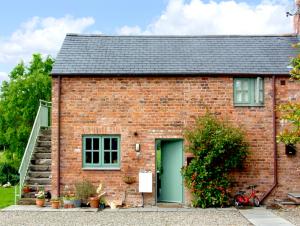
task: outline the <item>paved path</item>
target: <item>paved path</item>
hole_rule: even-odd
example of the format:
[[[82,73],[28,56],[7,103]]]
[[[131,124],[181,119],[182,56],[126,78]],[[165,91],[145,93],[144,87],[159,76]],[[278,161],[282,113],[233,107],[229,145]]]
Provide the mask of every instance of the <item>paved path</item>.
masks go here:
[[[295,225],[286,220],[276,215],[270,211],[263,207],[258,207],[260,208],[242,209],[240,209],[240,213],[253,224],[256,226],[293,226]]]

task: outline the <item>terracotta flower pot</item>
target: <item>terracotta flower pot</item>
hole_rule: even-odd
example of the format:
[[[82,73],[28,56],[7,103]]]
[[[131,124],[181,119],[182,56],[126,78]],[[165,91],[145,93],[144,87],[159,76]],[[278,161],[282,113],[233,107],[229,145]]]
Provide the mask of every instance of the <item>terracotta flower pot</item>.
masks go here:
[[[53,209],[58,209],[60,205],[60,201],[51,201],[51,205]]]
[[[45,203],[45,199],[36,199],[36,205],[40,207],[43,207]]]
[[[30,192],[30,188],[27,186],[26,185],[23,189],[24,194],[25,193],[29,193]]]
[[[99,208],[99,198],[97,197],[90,197],[89,199],[91,209],[92,208]]]

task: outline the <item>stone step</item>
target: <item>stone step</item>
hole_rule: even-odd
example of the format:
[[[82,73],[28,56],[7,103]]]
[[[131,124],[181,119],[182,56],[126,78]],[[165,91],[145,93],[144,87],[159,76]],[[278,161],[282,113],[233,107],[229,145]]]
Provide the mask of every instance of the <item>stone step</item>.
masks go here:
[[[32,157],[34,157],[32,158],[36,160],[39,159],[51,159],[51,152],[49,153],[34,153]]]
[[[34,198],[20,198],[22,199],[18,200],[17,204],[20,205],[36,205],[36,199]],[[48,206],[52,204],[50,202],[46,200],[45,202],[45,206]]]
[[[51,141],[51,135],[39,135],[38,138],[39,141]]]
[[[34,153],[51,153],[51,147],[35,147]]]
[[[51,165],[30,165],[29,168],[30,171],[51,171]]]
[[[40,131],[40,135],[43,135],[48,136],[46,135],[51,135],[51,128],[42,128]]]
[[[289,199],[297,204],[299,204],[300,206],[300,193],[288,193],[288,199]]]
[[[283,208],[284,209],[289,208],[287,209],[291,208],[295,208],[299,205],[294,202],[287,199],[275,199],[273,205],[279,208]]]
[[[37,142],[36,146],[39,147],[47,147],[51,148],[51,141],[45,141],[37,140]]]
[[[25,184],[31,188],[34,193],[35,191],[35,193],[41,188],[46,191],[51,191],[51,187],[50,183],[49,185],[45,185],[31,184],[27,183]]]
[[[28,174],[30,178],[48,178],[46,179],[50,178],[51,172],[52,171],[29,171]]]
[[[35,194],[38,192],[30,192],[26,193],[22,193],[22,198],[35,198]]]
[[[51,165],[51,159],[33,159],[32,161],[31,159],[31,164],[34,165]]]
[[[35,184],[44,186],[48,185],[47,186],[51,185],[51,179],[49,178],[29,178],[26,180],[26,184],[29,184],[34,186]]]
[[[18,200],[17,204],[20,205],[35,205],[36,204],[35,199],[36,198],[20,198],[22,199]]]

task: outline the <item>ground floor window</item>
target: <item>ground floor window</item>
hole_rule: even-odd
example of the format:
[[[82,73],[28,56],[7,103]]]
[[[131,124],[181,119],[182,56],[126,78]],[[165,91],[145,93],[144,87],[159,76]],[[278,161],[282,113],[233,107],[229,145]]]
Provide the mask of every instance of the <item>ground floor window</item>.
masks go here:
[[[120,168],[120,136],[114,135],[83,135],[83,168]]]

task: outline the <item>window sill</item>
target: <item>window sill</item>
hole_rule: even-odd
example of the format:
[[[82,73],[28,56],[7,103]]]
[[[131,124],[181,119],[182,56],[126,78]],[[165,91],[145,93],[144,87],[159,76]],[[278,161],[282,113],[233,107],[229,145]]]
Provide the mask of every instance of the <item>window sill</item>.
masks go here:
[[[234,104],[234,107],[265,107],[265,105],[263,104]]]
[[[107,168],[104,168],[100,167],[102,168],[97,167],[93,168],[94,167],[84,167],[86,168],[82,168],[82,170],[93,171],[91,170],[98,171],[119,171],[122,169],[119,167],[113,167],[109,168],[105,167]]]

